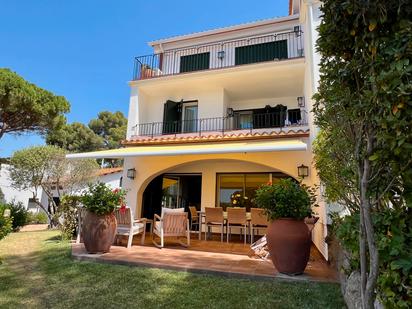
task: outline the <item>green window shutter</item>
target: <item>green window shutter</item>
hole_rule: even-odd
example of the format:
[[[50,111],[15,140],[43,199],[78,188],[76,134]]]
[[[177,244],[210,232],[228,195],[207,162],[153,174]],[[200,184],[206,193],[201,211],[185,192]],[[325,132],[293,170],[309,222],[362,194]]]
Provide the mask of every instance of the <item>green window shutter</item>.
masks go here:
[[[288,58],[287,40],[282,40],[271,42],[258,44],[239,47],[235,48],[235,65],[239,65],[246,64],[262,62],[267,61],[271,61],[275,59],[284,59]]]
[[[181,56],[180,59],[180,73],[209,69],[210,55],[209,51],[204,53],[194,54],[193,55]]]
[[[181,120],[182,106],[181,102],[175,102],[170,100],[167,100],[167,101],[164,105],[163,130],[163,134],[172,134],[177,133],[181,131]]]

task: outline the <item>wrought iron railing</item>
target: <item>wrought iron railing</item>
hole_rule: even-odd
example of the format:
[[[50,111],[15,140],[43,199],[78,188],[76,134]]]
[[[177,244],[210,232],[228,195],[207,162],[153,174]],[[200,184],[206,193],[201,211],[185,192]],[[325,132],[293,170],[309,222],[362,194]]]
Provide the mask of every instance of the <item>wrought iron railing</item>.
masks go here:
[[[255,130],[269,128],[283,128],[293,126],[307,126],[307,115],[306,111],[296,109],[283,112],[273,113],[249,114],[251,115],[237,114],[232,116],[186,120],[147,123],[139,124],[133,127],[132,136],[153,137],[163,135],[192,134],[201,135],[205,132],[214,132],[223,134],[232,131],[246,130],[252,132]]]
[[[297,30],[292,32],[275,33],[270,35],[250,37],[234,40],[225,41],[204,45],[198,45],[185,48],[169,50],[162,53],[140,56],[135,58],[134,71],[133,79],[137,80],[197,71],[224,68],[241,65],[269,61],[275,61],[302,57],[304,56],[303,41],[303,34],[301,30]]]

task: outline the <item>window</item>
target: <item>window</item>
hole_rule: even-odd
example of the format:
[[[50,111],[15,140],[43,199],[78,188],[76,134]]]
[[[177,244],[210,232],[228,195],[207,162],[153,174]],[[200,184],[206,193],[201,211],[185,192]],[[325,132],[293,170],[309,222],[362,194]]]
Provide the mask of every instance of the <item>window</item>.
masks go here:
[[[209,69],[210,53],[208,52],[204,52],[206,53],[192,54],[194,55],[181,56],[180,59],[180,73],[195,71]]]
[[[168,99],[164,105],[164,111],[162,131],[163,134],[173,134],[185,132],[186,133],[193,132],[197,132],[198,128],[198,103],[196,100],[188,101],[184,101],[176,102]]]
[[[278,41],[258,44],[238,47],[235,50],[235,64],[238,65],[254,63],[262,62],[267,61],[272,61],[276,59],[284,59],[288,58],[287,44],[287,40],[280,40]]]
[[[193,102],[195,103],[183,103],[183,129],[185,133],[193,132],[197,132],[198,131],[197,126],[198,128],[198,106],[197,102]]]
[[[249,111],[238,111],[234,113],[235,128],[238,129],[249,129],[253,128],[253,111],[251,110]]]
[[[228,207],[245,207],[249,212],[250,208],[255,207],[254,201],[256,188],[257,190],[260,186],[269,182],[270,181],[275,182],[282,178],[290,177],[282,173],[227,173],[223,174],[217,174],[217,206],[223,207],[224,211]]]

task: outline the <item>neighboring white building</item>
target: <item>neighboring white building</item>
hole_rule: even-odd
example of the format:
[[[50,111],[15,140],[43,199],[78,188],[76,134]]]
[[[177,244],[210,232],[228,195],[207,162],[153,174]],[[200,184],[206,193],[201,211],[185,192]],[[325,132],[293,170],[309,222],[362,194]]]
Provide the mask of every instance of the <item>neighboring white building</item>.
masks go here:
[[[313,163],[312,144],[317,132],[311,111],[313,106],[312,95],[316,92],[319,76],[318,69],[319,57],[315,51],[316,29],[319,22],[319,2],[290,0],[290,16],[265,20],[153,41],[149,43],[154,54],[135,58],[134,77],[129,83],[131,90],[127,136],[122,149],[90,153],[69,155],[69,157],[124,158],[124,187],[128,190],[127,203],[134,211],[136,217],[153,218],[153,213],[160,213],[161,207],[182,207],[195,206],[199,209],[220,206],[224,208],[231,205],[231,195],[236,192],[248,197],[247,208],[253,207],[253,193],[259,185],[284,177],[299,178],[298,169],[302,165],[308,167],[309,173],[302,182],[316,186],[319,182]],[[325,204],[321,201],[317,211],[320,218],[313,231],[313,242],[327,259],[327,246],[325,242],[327,218]]]
[[[9,165],[2,163],[0,171],[0,188],[4,195],[6,202],[20,202],[30,211],[35,212],[39,211],[39,207],[33,201],[33,189],[29,190],[18,190],[12,186],[11,181],[9,175]],[[123,167],[117,167],[115,168],[103,168],[99,170],[95,181],[101,182],[106,184],[112,188],[118,188],[122,186],[122,181]],[[48,198],[46,194],[39,188],[36,196],[40,197],[42,205],[48,205]],[[80,194],[85,188],[80,190],[79,190],[78,194]],[[57,197],[58,196],[57,191],[53,194]]]
[[[18,203],[22,203],[27,209],[34,212],[38,211],[37,205],[32,202],[33,198],[33,193],[34,189],[30,190],[19,190],[13,187],[9,175],[9,165],[5,164],[1,164],[0,171],[0,188],[4,195],[5,202],[10,202],[14,201]],[[37,196],[41,196],[42,202],[47,204],[47,197],[43,193],[41,188],[37,191]]]

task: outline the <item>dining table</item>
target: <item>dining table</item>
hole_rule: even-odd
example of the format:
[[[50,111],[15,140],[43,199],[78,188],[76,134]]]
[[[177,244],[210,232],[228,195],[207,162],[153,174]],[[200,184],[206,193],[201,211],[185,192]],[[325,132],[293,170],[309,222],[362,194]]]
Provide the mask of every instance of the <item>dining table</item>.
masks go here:
[[[201,234],[202,229],[203,219],[205,219],[205,212],[204,210],[200,210],[198,211],[197,211],[199,218],[199,240],[201,240]],[[250,212],[246,212],[246,219],[248,222],[251,221],[251,214]],[[223,217],[226,222],[227,219],[227,213],[225,210],[223,213]]]

